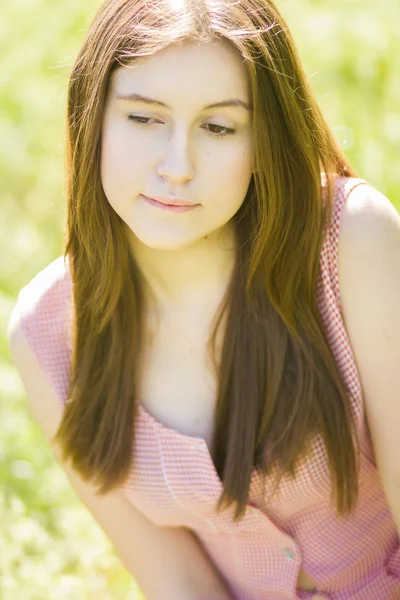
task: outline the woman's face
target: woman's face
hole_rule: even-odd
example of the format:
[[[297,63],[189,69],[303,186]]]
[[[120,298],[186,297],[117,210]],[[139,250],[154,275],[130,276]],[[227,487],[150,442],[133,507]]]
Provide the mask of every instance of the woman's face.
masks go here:
[[[120,68],[113,73],[109,85],[102,131],[101,175],[104,192],[110,204],[127,226],[129,236],[153,249],[178,250],[213,234],[221,233],[243,203],[252,176],[252,111],[240,105],[206,108],[210,105],[231,100],[240,100],[249,107],[251,102],[248,78],[242,59],[228,42],[218,40],[208,44],[196,44],[192,42],[170,46],[154,55]],[[175,212],[162,209],[149,203],[142,195],[152,198],[161,196],[176,197],[199,205],[187,212]],[[128,97],[139,95],[158,102],[148,103]]]

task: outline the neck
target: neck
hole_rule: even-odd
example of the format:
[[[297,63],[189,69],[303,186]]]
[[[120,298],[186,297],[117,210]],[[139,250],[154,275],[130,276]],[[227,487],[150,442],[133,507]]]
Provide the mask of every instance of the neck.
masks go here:
[[[235,254],[232,231],[226,230],[216,232],[183,248],[170,250],[151,248],[143,244],[130,230],[128,234],[131,252],[144,280],[145,294],[161,314],[173,315],[178,318],[185,319],[201,314],[206,315],[209,311],[213,312],[225,293],[231,279],[235,261]]]

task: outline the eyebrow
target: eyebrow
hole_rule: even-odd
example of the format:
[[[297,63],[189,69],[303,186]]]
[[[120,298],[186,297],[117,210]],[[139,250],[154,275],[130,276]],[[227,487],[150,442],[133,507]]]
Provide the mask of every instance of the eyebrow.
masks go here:
[[[154,99],[146,97],[136,93],[125,94],[127,95],[120,94],[116,94],[115,98],[118,100],[122,100],[141,103],[165,108],[170,109],[172,108],[164,103]],[[230,107],[241,107],[248,111],[252,111],[252,105],[240,99],[232,99],[215,103],[214,103],[203,108],[201,112],[207,111],[212,109]]]

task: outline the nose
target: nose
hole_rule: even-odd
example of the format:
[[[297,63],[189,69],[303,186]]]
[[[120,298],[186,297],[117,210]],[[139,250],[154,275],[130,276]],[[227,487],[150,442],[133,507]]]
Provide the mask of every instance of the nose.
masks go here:
[[[184,131],[178,131],[172,135],[166,144],[163,158],[158,167],[158,175],[176,185],[177,184],[185,183],[194,177],[194,170],[190,155],[189,141],[188,137]]]

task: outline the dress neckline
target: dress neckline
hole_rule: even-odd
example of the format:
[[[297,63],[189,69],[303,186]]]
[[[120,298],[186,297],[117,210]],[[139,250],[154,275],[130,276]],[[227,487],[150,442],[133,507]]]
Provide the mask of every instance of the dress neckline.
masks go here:
[[[182,433],[175,429],[164,424],[155,417],[147,410],[142,402],[138,399],[137,404],[139,417],[145,420],[163,436],[166,438],[166,447],[170,448],[171,439],[185,446],[189,446],[188,451],[193,453],[198,461],[202,464],[206,472],[211,468],[212,475],[214,492],[219,496],[223,489],[224,485],[214,463],[209,446],[204,438],[190,435]],[[259,475],[257,469],[253,466],[252,475],[252,480]],[[248,504],[254,508],[253,502]]]
[[[185,440],[194,445],[203,445],[209,450],[208,444],[204,438],[185,434],[163,423],[155,417],[147,410],[142,402],[138,399],[137,405],[139,412],[149,421],[165,432],[173,435],[180,439]]]

